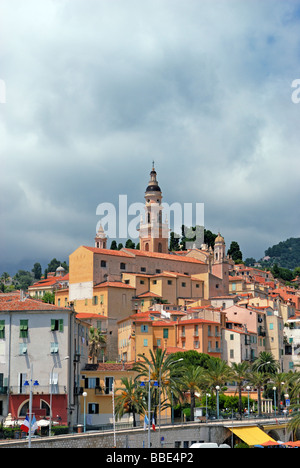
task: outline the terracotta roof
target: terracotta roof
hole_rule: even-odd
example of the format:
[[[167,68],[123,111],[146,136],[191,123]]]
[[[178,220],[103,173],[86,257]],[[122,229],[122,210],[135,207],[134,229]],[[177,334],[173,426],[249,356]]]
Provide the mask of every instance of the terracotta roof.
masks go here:
[[[111,281],[108,281],[101,283],[94,286],[94,288],[99,288],[112,287],[123,288],[132,289],[136,289],[136,288],[128,284],[122,283],[124,282],[117,281],[113,282]]]
[[[52,304],[45,303],[41,301],[26,297],[24,300],[20,300],[20,295],[16,296],[14,293],[10,295],[0,296],[0,311],[20,311],[18,310],[26,311],[31,311],[35,310],[42,311],[52,310],[53,311],[58,310],[56,311],[66,310],[67,308],[58,307]]]
[[[182,320],[177,324],[179,325],[196,324],[202,324],[200,323],[209,324],[213,324],[220,325],[220,322],[213,321],[202,319],[185,319],[187,320]]]
[[[149,257],[162,259],[179,261],[184,262],[190,263],[205,264],[205,263],[192,257],[183,257],[172,254],[167,254],[155,252],[149,252],[132,249],[125,248],[124,247],[123,252],[128,252],[132,254],[132,255],[139,256]]]
[[[106,319],[109,317],[100,314],[94,313],[78,313],[77,315],[76,313],[76,318],[81,319]]]
[[[136,298],[151,297],[162,297],[162,296],[152,292],[148,291],[148,292],[143,293],[135,297],[138,297]]]
[[[123,257],[132,258],[132,255],[131,255],[127,253],[122,250],[118,251],[120,250],[103,249],[94,247],[84,246],[83,247],[91,251],[92,252],[97,254],[110,255]]]

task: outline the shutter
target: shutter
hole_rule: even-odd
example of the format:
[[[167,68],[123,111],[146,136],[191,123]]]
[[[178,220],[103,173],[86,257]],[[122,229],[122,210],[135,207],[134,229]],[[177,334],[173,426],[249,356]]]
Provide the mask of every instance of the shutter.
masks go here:
[[[63,319],[60,319],[59,322],[59,331],[62,332],[64,331],[64,323]]]

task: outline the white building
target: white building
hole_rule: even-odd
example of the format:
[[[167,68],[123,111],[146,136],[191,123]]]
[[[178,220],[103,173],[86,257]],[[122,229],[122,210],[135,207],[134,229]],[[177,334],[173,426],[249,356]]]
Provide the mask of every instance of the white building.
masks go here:
[[[9,412],[15,420],[26,416],[29,408],[29,387],[23,384],[30,380],[39,385],[33,385],[33,411],[37,419],[48,417],[50,413],[50,394],[52,394],[52,418],[58,420],[61,424],[72,425],[77,423],[78,411],[79,376],[81,368],[88,362],[88,325],[75,318],[75,312],[69,308],[61,308],[25,297],[22,293],[0,294],[0,419],[5,418]]]

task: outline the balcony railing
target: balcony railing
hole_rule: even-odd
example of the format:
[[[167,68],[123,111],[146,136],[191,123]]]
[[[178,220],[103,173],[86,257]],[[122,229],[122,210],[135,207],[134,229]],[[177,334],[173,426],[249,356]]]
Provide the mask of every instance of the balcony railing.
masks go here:
[[[12,394],[20,394],[29,395],[30,393],[30,385],[19,387],[21,386],[10,386],[8,391]],[[50,394],[51,392],[51,386],[49,385],[39,385],[35,386],[32,386],[32,390],[33,394]],[[67,387],[63,385],[52,385],[52,393],[53,395],[58,394],[66,394],[67,392]]]

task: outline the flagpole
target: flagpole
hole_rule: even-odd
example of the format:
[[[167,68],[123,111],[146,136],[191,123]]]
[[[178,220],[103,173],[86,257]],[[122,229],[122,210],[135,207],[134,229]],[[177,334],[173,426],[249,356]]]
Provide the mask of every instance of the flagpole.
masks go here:
[[[148,396],[148,448],[151,448],[151,434],[150,430],[151,412],[151,392],[150,385],[151,381],[150,376],[150,364],[149,367],[149,379]]]
[[[31,435],[32,427],[31,429],[32,421],[32,378],[33,370],[33,366],[31,363],[30,368],[30,390],[29,409],[29,435],[28,444],[28,448],[31,448]]]

